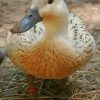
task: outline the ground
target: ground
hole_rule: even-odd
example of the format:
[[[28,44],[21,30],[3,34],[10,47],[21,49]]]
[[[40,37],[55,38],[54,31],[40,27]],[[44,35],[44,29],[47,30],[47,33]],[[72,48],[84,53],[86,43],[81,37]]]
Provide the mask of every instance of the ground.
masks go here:
[[[74,88],[74,92],[70,98],[70,100],[100,100],[100,0],[96,1],[97,0],[82,0],[84,1],[76,0],[69,0],[69,1],[68,5],[71,11],[82,18],[85,22],[90,33],[92,34],[95,39],[96,43],[96,51],[94,56],[88,64],[81,69],[79,70],[69,77],[70,82],[68,84],[72,83]],[[10,60],[6,57],[2,64],[0,66],[0,100],[22,100],[22,96],[26,95],[25,92],[26,86],[27,88],[27,83],[25,80],[25,74],[19,69],[14,65],[12,64]],[[21,19],[25,12],[30,6],[31,0],[0,0],[0,50],[3,50],[3,48],[6,42],[7,32],[8,34],[9,30],[15,23]],[[48,91],[44,90],[44,92],[50,95],[55,95]],[[40,82],[40,80],[38,81],[36,81],[38,88],[38,82]]]

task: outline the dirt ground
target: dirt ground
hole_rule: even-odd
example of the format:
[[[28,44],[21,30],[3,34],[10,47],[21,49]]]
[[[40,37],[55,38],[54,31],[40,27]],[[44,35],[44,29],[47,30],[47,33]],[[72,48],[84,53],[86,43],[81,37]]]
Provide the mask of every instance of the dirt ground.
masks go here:
[[[72,75],[70,77],[70,82],[68,83],[74,83],[75,88],[74,91],[73,95],[71,96],[69,100],[100,100],[100,0],[67,0],[69,1],[68,4],[70,10],[74,13],[82,18],[85,22],[89,31],[93,36],[96,42],[96,51],[94,56],[90,62],[83,68],[80,70],[79,70]],[[11,62],[8,58],[5,58],[5,59],[1,65],[0,66],[0,100],[22,100],[21,97],[21,95],[26,95],[25,92],[26,86],[27,88],[27,83],[25,80],[25,74],[19,69],[14,65]],[[30,6],[31,0],[0,0],[0,48],[1,50],[4,46],[6,42],[6,40],[7,34],[9,30],[15,23],[21,19],[25,12]],[[49,92],[51,91],[47,91],[47,93]],[[23,99],[26,100],[28,99]]]

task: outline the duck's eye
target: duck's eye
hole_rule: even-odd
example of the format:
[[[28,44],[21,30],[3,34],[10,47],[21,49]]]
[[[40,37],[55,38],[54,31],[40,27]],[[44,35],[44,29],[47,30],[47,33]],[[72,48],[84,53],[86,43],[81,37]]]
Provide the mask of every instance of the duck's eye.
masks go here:
[[[52,4],[54,0],[48,0],[48,4]]]

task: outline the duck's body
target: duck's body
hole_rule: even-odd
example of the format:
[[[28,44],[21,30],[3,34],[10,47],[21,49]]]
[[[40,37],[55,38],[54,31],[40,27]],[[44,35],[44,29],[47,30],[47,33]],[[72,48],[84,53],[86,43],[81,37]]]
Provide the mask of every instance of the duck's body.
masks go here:
[[[27,72],[34,76],[44,79],[60,79],[66,77],[76,70],[81,66],[87,62],[89,61],[93,54],[95,46],[95,43],[93,38],[90,33],[86,31],[86,27],[79,17],[76,16],[71,13],[68,13],[68,17],[63,16],[61,20],[57,20],[58,15],[55,19],[53,15],[53,19],[49,13],[49,19],[48,21],[48,16],[44,14],[46,17],[43,21],[36,24],[36,25],[26,32],[19,34],[15,34],[10,37],[10,40],[7,45],[7,49],[8,55],[15,64],[23,69]]]

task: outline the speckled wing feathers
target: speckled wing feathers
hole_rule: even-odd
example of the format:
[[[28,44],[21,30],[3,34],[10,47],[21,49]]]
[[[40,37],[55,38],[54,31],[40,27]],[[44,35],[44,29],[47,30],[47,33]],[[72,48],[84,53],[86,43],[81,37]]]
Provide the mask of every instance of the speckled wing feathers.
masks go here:
[[[94,52],[95,48],[95,42],[92,36],[87,30],[87,28],[85,24],[82,20],[82,19],[75,15],[71,13],[69,15],[69,24],[68,31],[69,29],[69,34],[73,34],[72,38],[71,42],[72,40],[72,44],[75,51],[79,60],[80,58],[82,62],[83,60],[85,62],[89,60],[87,59],[90,59]]]

